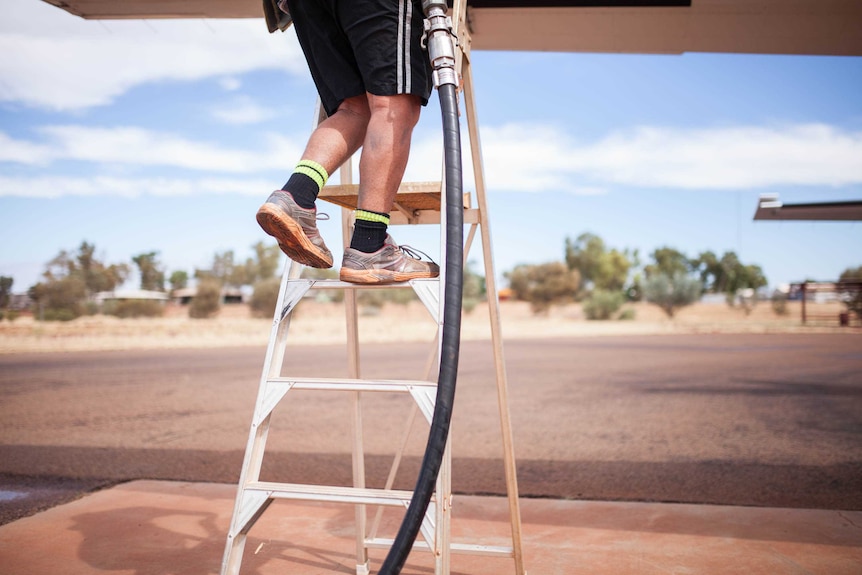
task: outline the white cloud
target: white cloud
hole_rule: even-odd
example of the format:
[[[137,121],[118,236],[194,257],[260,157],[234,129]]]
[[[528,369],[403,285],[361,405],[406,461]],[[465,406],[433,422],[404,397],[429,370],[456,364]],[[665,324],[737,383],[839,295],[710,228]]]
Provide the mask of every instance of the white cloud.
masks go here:
[[[734,127],[710,129],[694,129],[640,128],[611,136],[594,145],[570,149],[566,155],[568,168],[592,176],[601,181],[628,185],[685,189],[737,189],[758,188],[782,185],[841,186],[862,183],[862,132],[849,132],[823,124],[805,124],[777,127]]]
[[[0,162],[6,162],[33,165],[45,164],[50,161],[52,153],[49,147],[41,144],[20,140],[16,140],[0,131]]]
[[[170,80],[183,81],[234,75],[261,69],[281,70],[306,75],[306,66],[293,34],[268,34],[264,23],[258,19],[232,20],[87,21],[42,2],[31,0],[5,0],[0,6],[0,100],[56,110],[72,110],[107,104],[130,88],[149,82]]]
[[[274,117],[275,115],[272,109],[262,106],[246,96],[241,96],[236,98],[228,103],[222,104],[212,109],[212,115],[218,120],[225,123],[235,125],[244,125],[261,123]]]
[[[0,197],[19,196],[50,199],[66,196],[104,196],[137,197],[149,195],[156,196],[182,196],[224,194],[239,194],[260,196],[263,190],[267,190],[273,186],[271,181],[259,179],[225,178],[129,178],[105,176],[87,177],[37,176],[8,177],[0,176]]]
[[[850,132],[824,124],[804,124],[774,127],[746,126],[721,128],[691,129],[645,127],[614,133],[595,143],[577,143],[559,128],[547,126],[511,125],[482,129],[484,160],[489,189],[512,191],[566,191],[574,193],[600,193],[602,189],[615,185],[700,190],[734,190],[786,185],[819,186],[844,186],[862,183],[862,132]]]
[[[71,160],[101,164],[120,164],[132,166],[159,166],[218,172],[245,173],[268,169],[287,169],[302,152],[301,143],[275,133],[262,139],[263,149],[255,150],[227,148],[215,143],[192,140],[173,134],[132,127],[97,128],[78,125],[44,126],[37,131],[45,137],[45,142],[39,144],[20,140],[15,140],[0,132],[0,160],[28,164],[44,164],[59,160]]]
[[[784,185],[837,187],[862,184],[862,134],[818,123],[777,127],[738,127],[688,130],[657,127],[643,127],[612,134],[594,143],[577,142],[557,127],[529,125],[507,125],[482,129],[485,173],[488,191],[559,191],[581,195],[598,195],[616,187],[642,187],[693,190],[747,190]],[[39,128],[40,141],[17,140],[0,132],[0,161],[25,166],[47,166],[62,160],[92,164],[94,174],[128,168],[156,166],[220,174],[251,174],[271,169],[287,172],[301,153],[304,140],[271,133],[261,138],[255,150],[227,146],[221,143],[196,140],[174,134],[133,127],[96,128],[79,125],[56,125]],[[433,134],[416,134],[405,181],[439,181],[442,171],[441,138]],[[60,188],[70,194],[115,193],[154,193],[148,179],[141,185],[124,182],[101,185],[79,183],[87,192],[81,192],[71,184]],[[465,191],[475,189],[466,136],[463,145]],[[171,180],[179,193],[194,193],[194,188],[184,188],[186,180]],[[15,195],[28,195],[34,186],[18,186]],[[354,181],[358,178],[358,161],[354,163]],[[8,180],[3,194],[13,193]]]
[[[229,77],[224,77],[219,80],[219,84],[224,90],[229,92],[238,90],[242,85],[241,81],[237,78],[232,76],[227,76]]]

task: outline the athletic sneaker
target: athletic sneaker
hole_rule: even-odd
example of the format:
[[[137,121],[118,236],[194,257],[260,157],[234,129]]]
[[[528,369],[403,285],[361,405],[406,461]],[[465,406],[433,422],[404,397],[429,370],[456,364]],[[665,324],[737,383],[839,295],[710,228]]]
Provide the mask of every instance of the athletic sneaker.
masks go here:
[[[433,278],[439,276],[439,266],[433,262],[420,261],[418,253],[407,246],[398,246],[388,234],[384,244],[380,250],[370,253],[366,253],[350,248],[345,249],[340,276],[342,281],[360,284],[383,284],[407,281],[412,279]]]
[[[289,192],[278,190],[273,192],[257,212],[257,221],[266,233],[276,238],[282,251],[298,263],[317,268],[330,268],[333,264],[332,254],[325,244],[316,226],[317,219],[328,219],[328,215],[322,214],[318,216],[316,208],[306,209],[299,206]]]

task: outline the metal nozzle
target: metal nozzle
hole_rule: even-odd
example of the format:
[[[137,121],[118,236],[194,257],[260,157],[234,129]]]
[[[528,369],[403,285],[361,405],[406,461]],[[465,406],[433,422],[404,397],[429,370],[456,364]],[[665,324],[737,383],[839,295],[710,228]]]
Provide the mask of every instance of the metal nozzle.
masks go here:
[[[455,44],[457,40],[452,28],[452,21],[446,14],[447,6],[445,1],[433,0],[423,0],[422,5],[425,16],[422,43],[423,47],[427,48],[433,71],[434,86],[438,88],[442,85],[447,84],[458,85],[455,69]]]

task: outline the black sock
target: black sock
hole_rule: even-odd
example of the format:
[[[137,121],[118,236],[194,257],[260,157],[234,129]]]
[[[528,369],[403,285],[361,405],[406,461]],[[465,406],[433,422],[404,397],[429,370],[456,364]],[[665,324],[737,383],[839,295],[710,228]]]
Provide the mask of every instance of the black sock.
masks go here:
[[[353,234],[351,239],[350,248],[367,253],[372,253],[382,248],[385,242],[387,236],[388,222],[389,218],[387,214],[382,214],[365,210],[357,210],[357,216],[355,222]],[[374,219],[367,219],[369,217]]]
[[[315,201],[320,191],[325,184],[328,178],[328,174],[325,168],[312,160],[304,159],[299,162],[296,167],[294,172],[282,189],[283,190],[291,193],[295,202],[301,207],[307,209],[311,209],[315,207]]]
[[[306,175],[301,173],[293,173],[289,179],[283,187],[282,190],[290,192],[295,202],[300,206],[307,209],[311,209],[315,207],[315,203],[319,190],[318,184],[313,179]]]

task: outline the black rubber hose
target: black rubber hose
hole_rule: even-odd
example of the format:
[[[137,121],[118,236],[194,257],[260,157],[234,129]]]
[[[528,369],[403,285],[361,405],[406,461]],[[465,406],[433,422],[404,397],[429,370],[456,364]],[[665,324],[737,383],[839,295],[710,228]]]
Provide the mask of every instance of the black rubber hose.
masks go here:
[[[458,116],[456,87],[450,84],[443,84],[438,90],[442,114],[444,143],[446,195],[446,254],[443,328],[442,332],[440,366],[435,408],[421,469],[410,504],[394,541],[380,569],[379,575],[398,575],[402,568],[416,539],[433,493],[446,447],[454,400],[459,359],[463,277],[463,203],[460,126]]]

